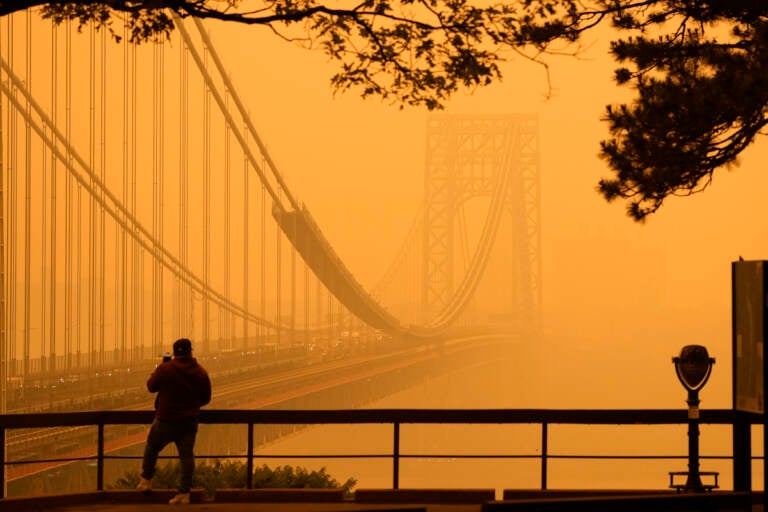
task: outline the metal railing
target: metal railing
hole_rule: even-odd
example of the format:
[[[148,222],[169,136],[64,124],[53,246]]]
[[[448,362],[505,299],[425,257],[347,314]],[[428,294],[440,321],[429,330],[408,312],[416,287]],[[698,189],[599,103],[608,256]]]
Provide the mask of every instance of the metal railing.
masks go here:
[[[209,455],[205,457],[245,458],[247,470],[246,488],[251,488],[254,464],[254,425],[388,424],[392,426],[392,452],[387,454],[325,455],[268,455],[269,458],[289,457],[294,458],[389,458],[392,462],[392,488],[399,488],[400,460],[410,458],[520,458],[540,460],[540,487],[547,490],[548,460],[560,458],[581,459],[670,459],[684,457],[669,455],[597,455],[583,454],[561,455],[550,453],[548,448],[549,426],[556,424],[587,425],[683,425],[689,422],[686,410],[650,409],[555,410],[549,409],[356,409],[352,410],[202,410],[200,424],[247,425],[247,452],[241,455]],[[105,454],[105,425],[148,425],[154,419],[154,410],[138,411],[105,411],[35,414],[0,415],[0,439],[4,440],[0,448],[0,458],[3,462],[3,469],[0,473],[0,489],[5,489],[7,467],[12,465],[77,460],[96,460],[96,490],[104,489],[104,462],[109,459],[126,458]],[[400,427],[405,424],[524,424],[540,426],[541,442],[539,453],[529,454],[418,454],[401,452]],[[6,461],[6,432],[11,429],[32,428],[78,427],[94,425],[97,429],[97,447],[95,456],[64,459],[58,458],[12,461]],[[733,461],[733,482],[735,491],[748,491],[752,488],[751,465],[753,460],[765,458],[751,454],[751,425],[763,423],[763,416],[726,409],[701,410],[700,424],[732,425],[733,450],[731,456],[710,456],[701,458],[725,458]]]

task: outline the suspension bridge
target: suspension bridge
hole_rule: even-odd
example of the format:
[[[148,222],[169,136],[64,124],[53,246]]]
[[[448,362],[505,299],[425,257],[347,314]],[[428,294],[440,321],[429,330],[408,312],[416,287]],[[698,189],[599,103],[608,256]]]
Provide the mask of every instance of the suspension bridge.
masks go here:
[[[287,351],[324,350],[359,339],[408,343],[432,342],[470,333],[530,334],[538,328],[542,294],[541,287],[538,141],[535,115],[431,115],[425,125],[426,164],[414,164],[414,172],[425,172],[424,201],[394,261],[381,271],[381,280],[370,287],[360,283],[306,207],[289,187],[290,176],[272,159],[248,112],[246,97],[240,96],[204,24],[198,19],[177,20],[170,42],[136,45],[116,41],[108,32],[64,22],[56,27],[28,10],[0,19],[1,126],[0,181],[0,351],[3,388],[0,412],[8,411],[11,398],[34,385],[52,386],[153,364],[173,338],[191,337],[198,356],[229,355],[240,360]]]

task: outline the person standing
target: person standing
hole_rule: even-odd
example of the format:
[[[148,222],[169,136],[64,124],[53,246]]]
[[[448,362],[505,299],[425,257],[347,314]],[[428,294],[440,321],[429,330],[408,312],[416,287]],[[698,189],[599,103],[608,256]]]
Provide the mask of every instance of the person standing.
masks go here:
[[[147,387],[150,393],[158,393],[156,401],[156,413],[147,438],[143,459],[141,477],[137,489],[148,493],[152,487],[151,480],[155,473],[158,456],[162,449],[171,442],[176,445],[180,461],[181,475],[178,494],[169,501],[170,504],[189,504],[194,468],[194,445],[197,433],[200,408],[211,401],[211,382],[207,372],[192,355],[192,345],[190,339],[182,338],[175,341],[173,345],[173,357],[157,366],[147,381]]]

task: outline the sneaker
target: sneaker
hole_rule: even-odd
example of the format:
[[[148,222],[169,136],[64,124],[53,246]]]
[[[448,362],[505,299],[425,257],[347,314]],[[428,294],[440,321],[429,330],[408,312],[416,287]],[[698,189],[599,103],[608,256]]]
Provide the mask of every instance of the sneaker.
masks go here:
[[[180,493],[175,496],[169,500],[169,504],[174,505],[190,504],[190,493]]]
[[[147,479],[143,477],[141,477],[139,483],[136,488],[138,490],[144,492],[149,492],[152,488],[152,484],[150,479]]]

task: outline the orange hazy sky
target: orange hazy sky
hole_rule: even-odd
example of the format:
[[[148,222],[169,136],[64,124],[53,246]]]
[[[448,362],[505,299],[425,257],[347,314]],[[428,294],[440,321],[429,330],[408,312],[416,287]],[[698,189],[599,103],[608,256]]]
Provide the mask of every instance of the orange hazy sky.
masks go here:
[[[588,33],[580,57],[550,57],[552,96],[547,98],[548,83],[543,68],[514,55],[503,67],[504,81],[487,88],[459,93],[446,107],[447,114],[539,114],[540,129],[542,262],[545,333],[558,340],[559,358],[576,352],[599,365],[633,366],[639,401],[646,382],[663,380],[663,387],[678,386],[670,360],[686,344],[705,344],[718,362],[707,391],[713,399],[706,406],[730,407],[730,262],[739,259],[768,259],[768,223],[763,196],[768,188],[768,176],[762,168],[768,146],[760,139],[743,154],[740,167],[717,172],[712,188],[691,198],[672,198],[642,226],[626,217],[623,204],[608,204],[594,191],[599,178],[609,173],[596,154],[608,128],[600,119],[606,104],[628,98],[628,92],[612,84],[613,64],[606,54],[610,33]],[[375,99],[361,100],[355,91],[334,97],[328,81],[337,68],[321,52],[304,50],[256,27],[210,22],[205,24],[261,137],[295,195],[305,203],[343,260],[365,287],[376,283],[396,254],[421,205],[424,193],[425,129],[428,112],[414,108],[401,109]],[[605,386],[619,385],[606,373]],[[671,404],[682,404],[681,394]],[[179,45],[176,35],[170,44]],[[43,63],[40,73],[49,72]]]
[[[741,256],[747,259],[768,259],[768,219],[764,199],[768,177],[763,168],[768,146],[760,139],[742,156],[740,168],[718,171],[711,188],[695,197],[671,199],[642,226],[625,217],[623,204],[607,204],[594,190],[599,178],[608,174],[606,166],[598,157],[599,141],[608,133],[601,119],[605,105],[628,97],[628,92],[612,83],[613,62],[607,56],[608,33],[588,34],[580,57],[550,57],[553,96],[546,99],[547,79],[541,67],[516,56],[503,65],[504,82],[483,89],[459,93],[447,106],[446,113],[537,113],[540,120],[544,306],[545,331],[567,341],[574,350],[592,350],[607,363],[636,364],[642,376],[676,382],[670,359],[685,344],[704,344],[718,361],[711,383],[711,406],[730,406],[730,262]],[[399,109],[375,99],[362,101],[354,91],[334,97],[328,82],[336,67],[320,52],[306,51],[254,28],[208,23],[210,31],[269,151],[298,197],[305,202],[350,269],[367,287],[376,282],[397,250],[422,200],[426,111],[413,108]]]

